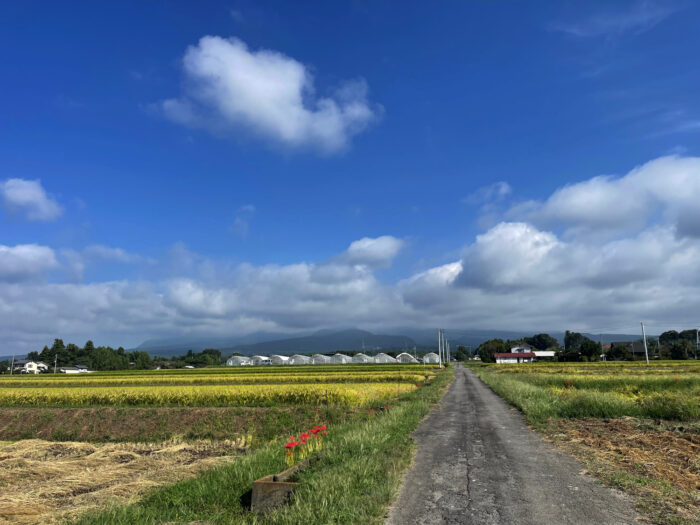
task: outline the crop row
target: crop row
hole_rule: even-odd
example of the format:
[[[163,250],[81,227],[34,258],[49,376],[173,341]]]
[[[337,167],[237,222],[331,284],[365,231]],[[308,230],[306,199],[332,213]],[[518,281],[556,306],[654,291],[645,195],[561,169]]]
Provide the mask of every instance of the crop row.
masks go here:
[[[150,375],[112,376],[96,376],[91,374],[49,377],[26,376],[3,380],[0,384],[3,387],[42,387],[46,388],[65,387],[99,386],[104,387],[115,386],[177,385],[218,384],[244,384],[327,383],[367,383],[390,382],[423,383],[434,374],[427,372],[422,373],[385,371],[387,372],[358,373],[336,372],[309,374],[220,374],[170,375],[158,376]]]
[[[56,406],[65,407],[114,405],[119,406],[234,406],[311,405],[330,404],[352,406],[362,406],[416,389],[414,384],[359,383],[348,384],[278,385],[176,386],[149,387],[145,386],[102,388],[0,388],[0,406]]]
[[[145,376],[156,377],[171,376],[230,375],[234,376],[245,375],[270,375],[274,374],[289,375],[296,375],[313,374],[320,375],[332,373],[357,374],[379,374],[388,372],[413,373],[424,373],[438,369],[437,365],[413,364],[347,364],[345,365],[303,365],[220,367],[189,369],[137,370],[126,370],[97,372],[91,373],[89,377],[126,377]],[[31,378],[38,380],[48,380],[62,378],[68,379],[72,376],[60,374],[41,374]],[[13,378],[17,379],[17,376],[0,376],[0,382]]]

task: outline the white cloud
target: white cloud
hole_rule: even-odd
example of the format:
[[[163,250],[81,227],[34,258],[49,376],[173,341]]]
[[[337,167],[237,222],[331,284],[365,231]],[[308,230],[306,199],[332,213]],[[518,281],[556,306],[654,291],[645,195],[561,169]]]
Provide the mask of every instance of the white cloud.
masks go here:
[[[662,3],[646,0],[634,1],[623,9],[613,3],[613,6],[588,16],[578,16],[577,21],[569,23],[559,23],[552,25],[553,29],[581,38],[604,37],[610,38],[617,37],[627,34],[640,34],[650,30],[678,10],[678,6],[673,6],[668,2]]]
[[[46,193],[39,180],[28,180],[16,178],[12,178],[4,181],[0,181],[0,196],[2,196],[4,206],[9,212],[23,214],[29,221],[50,221],[56,219],[62,214],[63,210],[59,204]]]
[[[404,241],[391,236],[381,236],[376,238],[370,238],[366,237],[356,241],[352,242],[346,251],[341,257],[342,260],[350,264],[365,265],[373,268],[377,268],[389,266],[400,250],[404,246]]]
[[[546,228],[567,227],[569,236],[596,234],[622,234],[639,231],[660,215],[661,224],[674,227],[679,236],[700,237],[700,229],[697,220],[700,216],[698,212],[698,196],[700,192],[700,158],[670,156],[656,159],[634,169],[622,177],[599,176],[558,189],[546,201],[532,201],[513,207],[507,215],[511,218],[527,221]]]
[[[47,270],[57,266],[57,263],[54,252],[51,248],[34,244],[26,244],[24,245],[10,246],[0,245],[0,281],[14,282],[37,279],[43,276]]]
[[[515,221],[503,220],[466,243],[460,258],[409,276],[394,284],[382,284],[376,272],[392,264],[405,242],[390,235],[356,240],[340,253],[323,261],[257,265],[211,260],[177,243],[161,264],[172,264],[157,283],[120,281],[86,284],[46,283],[43,277],[52,268],[71,266],[63,251],[58,265],[50,248],[33,245],[0,248],[0,331],[9,345],[24,350],[38,349],[56,336],[79,342],[91,338],[126,346],[156,336],[244,334],[258,330],[288,332],[352,325],[379,330],[403,326],[421,327],[494,328],[531,331],[568,329],[633,333],[641,319],[650,325],[651,332],[695,326],[700,305],[700,221],[694,203],[700,193],[698,179],[700,158],[664,157],[641,166],[620,177],[597,177],[565,187],[517,212],[529,216]],[[131,257],[114,248],[85,250],[128,261]],[[615,232],[612,236],[591,238],[590,231]],[[79,264],[88,257],[77,251]],[[611,206],[613,218],[604,215]]]
[[[464,202],[472,204],[487,204],[501,201],[512,193],[512,187],[506,181],[499,181],[492,184],[482,187],[478,189],[463,200]]]
[[[97,244],[88,246],[83,250],[83,254],[86,258],[99,261],[117,262],[127,264],[133,264],[148,261],[153,262],[153,261],[134,253],[130,253],[120,248]]]
[[[245,43],[236,38],[225,39],[217,36],[204,36],[196,46],[189,46],[182,61],[186,78],[186,94],[180,98],[164,100],[159,105],[168,118],[183,125],[206,128],[219,135],[242,129],[247,129],[262,137],[291,148],[306,147],[332,153],[347,147],[352,137],[367,127],[377,116],[377,109],[371,107],[367,98],[367,84],[362,80],[346,83],[331,97],[319,97],[315,94],[312,75],[306,66],[292,58],[273,50],[250,50]]]
[[[238,208],[236,215],[230,229],[231,233],[243,239],[245,239],[248,235],[250,227],[250,222],[256,210],[255,206],[251,204],[247,204]]]

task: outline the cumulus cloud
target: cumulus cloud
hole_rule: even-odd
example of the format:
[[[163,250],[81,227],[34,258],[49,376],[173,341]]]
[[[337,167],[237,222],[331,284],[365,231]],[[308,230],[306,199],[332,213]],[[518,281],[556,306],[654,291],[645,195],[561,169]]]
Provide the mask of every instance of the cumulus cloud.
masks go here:
[[[389,235],[355,240],[342,252],[323,261],[256,265],[211,260],[177,243],[167,255],[172,267],[156,282],[47,283],[43,276],[57,264],[50,248],[31,245],[0,248],[0,329],[9,344],[25,350],[37,349],[58,336],[73,340],[108,338],[126,346],[150,337],[197,334],[205,336],[249,333],[258,330],[290,332],[350,324],[380,330],[404,326],[422,327],[491,328],[531,331],[568,329],[631,333],[643,319],[652,331],[693,327],[700,309],[700,252],[697,213],[699,158],[663,157],[639,167],[620,177],[597,177],[559,189],[526,210],[518,220],[503,219],[474,238],[465,240],[460,257],[387,285],[378,278],[378,270],[390,266],[403,247],[405,241]],[[88,250],[118,259],[131,259],[114,248]],[[632,204],[615,206],[612,219],[605,217],[606,209],[621,200]],[[616,232],[603,238],[591,238],[590,231]]]
[[[10,246],[0,245],[0,281],[10,282],[14,282],[37,279],[43,276],[47,270],[57,266],[55,254],[51,248],[34,244],[26,244],[24,245]]]
[[[182,97],[164,100],[159,105],[166,117],[177,123],[193,127],[201,127],[221,135],[245,129],[274,142],[292,148],[306,147],[317,148],[325,152],[334,152],[347,147],[352,137],[366,128],[378,116],[378,109],[369,105],[365,80],[346,82],[331,97],[316,96],[312,74],[306,66],[292,58],[273,50],[251,50],[241,39],[204,36],[197,45],[188,47],[183,60],[183,68],[186,79],[186,92]]]
[[[379,268],[389,266],[405,243],[401,240],[392,236],[383,236],[375,238],[370,238],[366,237],[351,243],[345,253],[341,255],[340,260],[344,261],[350,264],[365,265],[374,268]]]
[[[0,196],[2,197],[3,205],[9,212],[23,215],[27,220],[34,221],[50,221],[59,217],[63,211],[62,207],[52,198],[47,194],[39,180],[28,180],[16,178],[12,178],[4,181],[0,181]]]
[[[699,237],[700,229],[697,224],[698,212],[698,196],[700,192],[700,158],[669,156],[659,158],[637,167],[622,177],[599,176],[558,189],[547,200],[522,203],[510,209],[509,217],[527,221],[546,228],[565,227],[570,235],[604,233],[626,234],[643,229],[660,214],[662,223],[673,227],[679,236]]]

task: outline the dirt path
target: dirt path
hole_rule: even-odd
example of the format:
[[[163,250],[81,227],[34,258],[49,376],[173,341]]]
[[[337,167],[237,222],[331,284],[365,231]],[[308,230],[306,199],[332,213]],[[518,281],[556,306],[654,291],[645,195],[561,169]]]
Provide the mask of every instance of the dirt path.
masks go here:
[[[444,398],[413,434],[418,447],[415,463],[407,473],[400,495],[389,516],[388,523],[392,525],[420,524],[557,525],[614,525],[635,523],[636,514],[629,499],[620,493],[604,487],[590,477],[579,474],[583,467],[572,458],[554,449],[526,426],[520,413],[487,388],[471,371],[458,367],[454,381]]]

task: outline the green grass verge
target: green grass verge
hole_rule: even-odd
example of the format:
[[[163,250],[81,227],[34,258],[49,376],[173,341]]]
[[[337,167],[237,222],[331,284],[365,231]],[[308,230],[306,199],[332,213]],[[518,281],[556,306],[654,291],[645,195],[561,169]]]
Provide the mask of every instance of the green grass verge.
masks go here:
[[[208,523],[295,524],[307,522],[322,523],[382,523],[387,506],[394,500],[403,472],[411,461],[414,449],[410,434],[441,396],[454,375],[453,368],[437,375],[431,384],[401,397],[389,410],[367,421],[352,421],[330,428],[321,459],[311,468],[301,473],[299,486],[289,504],[262,516],[248,511],[243,502],[255,479],[285,469],[282,441],[261,448],[230,465],[207,471],[195,478],[156,490],[136,504],[109,508],[97,513],[91,513],[78,520],[78,524],[146,524],[204,522]]]
[[[670,378],[654,378],[639,376],[633,371],[621,377],[619,372],[608,377],[593,377],[576,374],[575,367],[570,367],[565,374],[559,369],[548,372],[546,367],[529,368],[527,373],[522,372],[523,368],[532,365],[488,365],[471,363],[467,364],[493,391],[524,412],[529,423],[536,425],[541,424],[549,418],[618,418],[628,416],[642,418],[652,418],[681,421],[693,421],[700,418],[700,373],[689,373]],[[597,368],[605,371],[606,364],[598,363]]]

